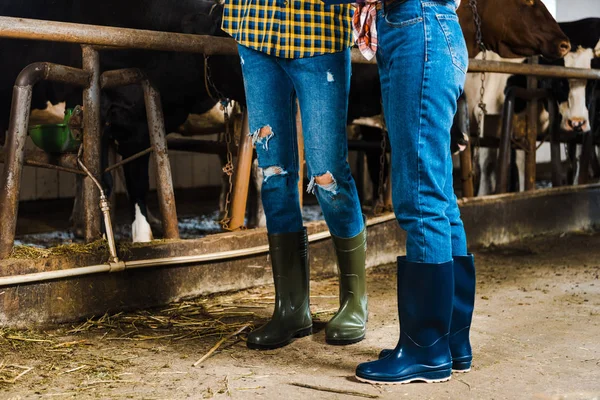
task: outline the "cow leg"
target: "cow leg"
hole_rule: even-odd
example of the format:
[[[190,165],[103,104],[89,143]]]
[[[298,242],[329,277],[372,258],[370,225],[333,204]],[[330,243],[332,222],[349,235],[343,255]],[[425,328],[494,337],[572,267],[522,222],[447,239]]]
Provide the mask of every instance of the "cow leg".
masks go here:
[[[577,160],[576,156],[577,150],[577,146],[574,142],[567,143],[567,155],[569,163],[567,175],[567,184],[572,185],[576,183],[577,169]]]
[[[518,192],[525,192],[525,167],[526,155],[524,151],[520,150],[515,150],[516,154],[515,160],[518,177]]]
[[[256,227],[266,227],[266,218],[262,202],[261,200],[262,196],[262,184],[264,180],[264,174],[263,169],[259,168],[258,163],[258,159],[254,159],[252,166],[251,179],[252,184],[250,185],[254,188],[255,194],[256,204],[254,205],[255,221]]]
[[[496,185],[496,177],[495,173],[497,158],[497,150],[483,147],[479,147],[478,165],[479,169],[479,179],[478,196],[485,196],[493,193]]]

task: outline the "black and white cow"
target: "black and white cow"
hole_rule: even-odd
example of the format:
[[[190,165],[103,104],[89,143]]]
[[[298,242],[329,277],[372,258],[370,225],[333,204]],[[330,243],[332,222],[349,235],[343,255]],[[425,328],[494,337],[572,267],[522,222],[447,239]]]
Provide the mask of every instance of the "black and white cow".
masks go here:
[[[80,0],[28,0],[16,2],[3,2],[0,6],[0,15],[171,32],[225,36],[220,29],[221,9],[215,2],[203,0],[107,0],[100,2]],[[200,54],[127,50],[127,51],[101,51],[101,69],[106,70],[137,67],[143,69],[160,93],[165,117],[166,132],[176,131],[191,113],[201,114],[211,109],[217,103],[206,91],[204,72],[205,58]],[[120,155],[125,158],[150,147],[142,89],[136,85],[104,91],[102,95],[102,113],[105,141],[115,142]],[[13,85],[20,70],[32,62],[45,61],[81,67],[81,52],[79,46],[67,44],[2,39],[0,43],[0,55],[2,62],[0,69],[0,131],[3,135],[7,127]],[[133,241],[147,241],[153,239],[148,219],[146,200],[149,189],[149,154],[125,165],[123,169],[129,198]],[[208,60],[211,73],[211,80],[226,97],[244,102],[244,94],[238,57],[213,56]],[[65,100],[68,108],[81,103],[81,92],[68,87],[41,82],[34,90],[33,108],[44,108],[47,101],[54,103]],[[103,182],[110,191],[111,181],[106,175]]]

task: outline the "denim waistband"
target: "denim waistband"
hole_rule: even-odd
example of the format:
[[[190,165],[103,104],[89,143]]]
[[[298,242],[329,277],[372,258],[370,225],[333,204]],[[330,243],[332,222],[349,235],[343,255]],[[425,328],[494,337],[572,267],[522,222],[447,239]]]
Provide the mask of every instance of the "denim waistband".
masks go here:
[[[384,7],[388,7],[394,4],[401,3],[405,3],[411,1],[417,1],[421,2],[425,6],[445,6],[455,10],[457,9],[458,5],[455,0],[396,0],[383,0]],[[380,9],[381,3],[378,3],[376,8]]]

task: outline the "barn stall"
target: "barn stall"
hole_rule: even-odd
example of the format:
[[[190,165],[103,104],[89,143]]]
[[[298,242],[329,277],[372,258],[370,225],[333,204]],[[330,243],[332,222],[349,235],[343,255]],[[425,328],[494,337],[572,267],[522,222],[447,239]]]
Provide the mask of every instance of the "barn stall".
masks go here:
[[[156,113],[151,122],[156,124],[153,151],[161,167],[156,186],[166,239],[147,244],[113,246],[110,242],[90,251],[33,259],[11,257],[16,214],[15,204],[21,199],[14,189],[15,179],[8,185],[6,179],[19,165],[19,148],[9,141],[3,150],[5,164],[2,197],[2,249],[4,258],[0,263],[1,322],[3,326],[20,328],[76,321],[89,317],[160,306],[183,299],[189,299],[204,295],[251,288],[270,283],[271,277],[264,229],[243,230],[249,180],[252,146],[246,134],[240,136],[231,213],[230,231],[195,239],[180,240],[173,186],[179,161],[169,160],[164,132],[160,132],[160,108],[150,83],[135,71],[130,75],[113,76],[114,82],[144,82],[149,102]],[[594,230],[600,220],[600,185],[585,185],[535,190],[535,151],[529,153],[528,182],[533,182],[526,193],[497,195],[478,198],[463,196],[460,205],[471,248],[483,248],[518,242],[525,238],[543,235],[560,235]],[[151,50],[195,51],[210,54],[232,51],[231,42],[168,34],[154,36],[121,29],[104,38],[99,38],[89,29],[55,23],[47,25],[0,18],[0,35],[19,38],[24,32],[37,38],[55,40],[63,28],[69,34],[61,38],[87,44],[84,49],[92,65],[99,52],[92,46],[138,47]],[[392,213],[381,213],[369,218],[368,267],[376,267],[393,262],[405,240]],[[324,280],[336,272],[326,227],[322,220],[308,223],[313,276]],[[600,80],[600,72],[472,61],[470,71],[525,73],[536,76],[561,76]],[[84,188],[87,213],[85,233],[88,241],[98,237],[102,215],[98,207],[99,197],[93,182],[86,178]],[[74,172],[83,175],[73,154],[56,159],[35,151],[25,152],[24,165],[36,166],[58,162],[60,173]],[[463,156],[459,183],[464,193],[472,192],[472,173],[467,151]],[[83,162],[96,176],[100,170],[94,156],[86,158],[87,145],[94,141],[92,132],[87,131],[83,143]],[[502,171],[508,171],[509,138],[508,134],[500,138]],[[27,129],[27,115],[22,108],[21,118],[14,118],[15,131]],[[47,76],[63,79],[63,71],[50,68]],[[86,114],[86,126],[99,126],[93,115]],[[202,185],[217,183],[218,174],[211,172],[208,183],[202,180]],[[539,92],[520,93],[523,98],[539,98]],[[90,89],[89,105],[93,103],[94,90]],[[191,168],[186,157],[182,170]],[[365,62],[356,53],[353,62]],[[239,129],[248,131],[244,123],[237,123]],[[96,91],[102,86],[98,75]],[[529,132],[538,135],[532,126]],[[553,172],[560,173],[558,164]]]

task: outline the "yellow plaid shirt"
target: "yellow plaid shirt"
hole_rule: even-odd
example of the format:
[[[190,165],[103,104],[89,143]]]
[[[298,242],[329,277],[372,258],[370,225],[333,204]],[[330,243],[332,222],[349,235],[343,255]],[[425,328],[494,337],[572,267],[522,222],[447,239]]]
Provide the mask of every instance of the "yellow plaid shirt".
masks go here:
[[[350,4],[334,5],[325,5],[321,0],[225,0],[222,29],[233,37],[239,44],[277,57],[288,58],[301,58],[342,51],[353,45],[352,28],[352,14],[353,8]]]

